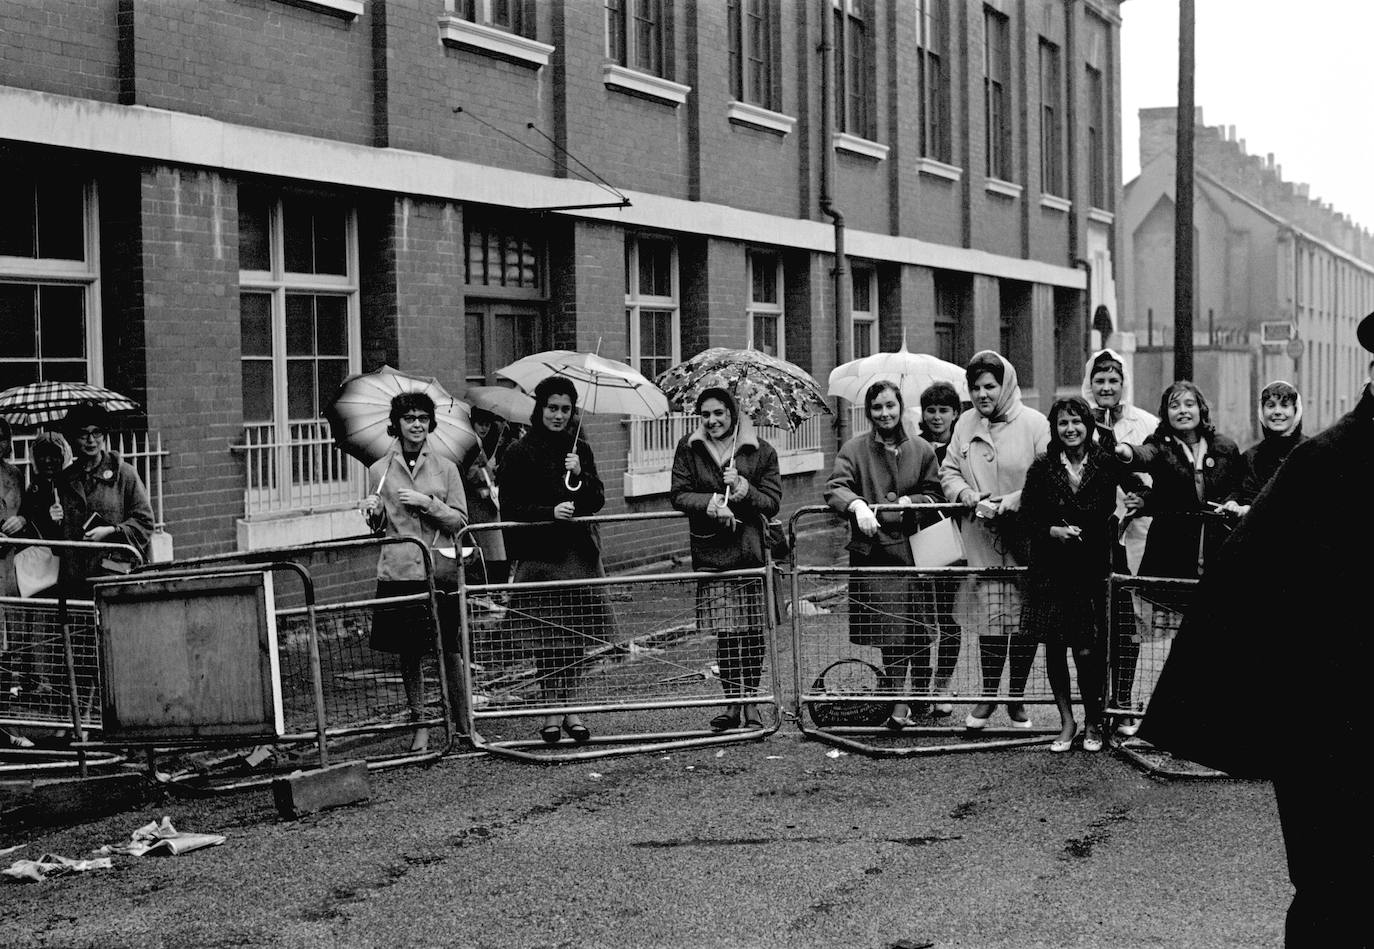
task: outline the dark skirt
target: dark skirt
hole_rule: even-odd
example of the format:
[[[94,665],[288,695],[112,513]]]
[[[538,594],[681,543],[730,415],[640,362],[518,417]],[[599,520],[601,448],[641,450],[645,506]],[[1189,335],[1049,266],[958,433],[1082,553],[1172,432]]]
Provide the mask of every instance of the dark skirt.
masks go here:
[[[373,608],[369,647],[373,650],[395,654],[425,654],[433,652],[433,630],[428,603],[422,599],[412,602],[378,605]],[[438,591],[439,622],[445,652],[459,652],[459,626],[457,586],[450,589],[440,585]],[[378,580],[375,595],[377,599],[427,594],[428,588],[425,580],[406,581]]]
[[[1021,605],[1020,632],[1022,636],[1053,646],[1075,649],[1101,649],[1105,643],[1104,623],[1105,579],[1093,587],[1076,584],[1057,583],[1048,578],[1034,577],[1029,580]]]
[[[514,591],[504,620],[509,648],[519,653],[535,653],[541,650],[555,650],[563,652],[610,644],[615,638],[615,625],[604,587],[569,586],[537,591]],[[597,555],[571,551],[562,561],[553,562],[524,559],[517,563],[512,581],[516,583],[533,583],[605,576]]]
[[[849,639],[855,645],[880,648],[910,646],[929,640],[929,628],[924,621],[930,584],[908,575],[860,575],[849,576],[848,591],[850,602]],[[850,566],[855,568],[900,566],[910,568],[909,548],[905,544],[898,548],[875,546],[868,554],[850,551]]]

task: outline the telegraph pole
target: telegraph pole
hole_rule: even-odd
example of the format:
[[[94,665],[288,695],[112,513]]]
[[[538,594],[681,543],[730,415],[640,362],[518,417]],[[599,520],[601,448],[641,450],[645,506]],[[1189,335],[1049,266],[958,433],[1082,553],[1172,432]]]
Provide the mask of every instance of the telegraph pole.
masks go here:
[[[1178,89],[1176,119],[1175,257],[1174,274],[1174,380],[1193,378],[1194,240],[1194,0],[1180,0]]]

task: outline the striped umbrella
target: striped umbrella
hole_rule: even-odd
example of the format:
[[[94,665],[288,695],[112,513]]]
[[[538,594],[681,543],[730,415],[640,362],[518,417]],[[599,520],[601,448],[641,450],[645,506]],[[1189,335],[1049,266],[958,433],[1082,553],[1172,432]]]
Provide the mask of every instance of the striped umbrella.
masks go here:
[[[458,464],[478,442],[478,437],[470,422],[468,405],[455,398],[433,377],[410,374],[385,365],[371,372],[353,375],[345,379],[329,406],[322,412],[339,449],[368,465],[385,456],[395,442],[395,436],[387,432],[392,398],[405,391],[428,394],[436,406],[435,430],[429,434],[428,443],[436,453]]]
[[[48,380],[17,386],[0,392],[0,415],[14,425],[33,426],[57,421],[65,417],[72,408],[83,405],[96,405],[110,412],[130,411],[139,408],[138,403],[118,393],[103,387],[80,382]]]

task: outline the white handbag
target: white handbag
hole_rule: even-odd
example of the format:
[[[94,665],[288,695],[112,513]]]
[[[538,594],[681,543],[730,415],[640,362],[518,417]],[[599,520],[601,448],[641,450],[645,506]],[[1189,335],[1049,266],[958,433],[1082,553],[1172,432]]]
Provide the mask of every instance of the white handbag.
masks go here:
[[[908,538],[915,567],[944,567],[953,566],[965,562],[966,556],[960,531],[954,518],[943,516],[939,521],[920,530]]]
[[[49,548],[41,546],[29,546],[16,551],[13,560],[20,597],[29,597],[58,583],[59,563],[57,556]]]

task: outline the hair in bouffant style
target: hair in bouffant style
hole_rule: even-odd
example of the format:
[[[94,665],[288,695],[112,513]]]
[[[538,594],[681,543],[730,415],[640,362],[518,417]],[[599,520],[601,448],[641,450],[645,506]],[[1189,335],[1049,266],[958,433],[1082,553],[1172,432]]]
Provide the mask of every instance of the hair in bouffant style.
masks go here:
[[[1169,385],[1162,393],[1160,402],[1158,415],[1160,420],[1157,433],[1162,436],[1177,436],[1168,419],[1168,406],[1173,399],[1185,391],[1193,394],[1198,404],[1199,423],[1198,428],[1199,433],[1210,442],[1215,438],[1216,433],[1211,422],[1209,404],[1198,386],[1189,380],[1177,380]]]
[[[428,394],[421,392],[405,392],[392,397],[387,433],[394,437],[400,437],[400,418],[409,411],[426,412],[430,418],[428,429],[432,433],[437,425],[436,407],[434,401]]]
[[[961,400],[955,387],[948,382],[939,381],[931,383],[921,394],[919,406],[923,409],[934,406],[947,406],[953,409],[957,414],[961,408]]]
[[[531,414],[531,425],[534,430],[544,431],[543,412],[550,398],[555,395],[565,395],[570,399],[575,419],[578,400],[577,389],[571,380],[563,376],[549,376],[540,381],[536,386],[533,393],[535,404]]]
[[[1083,397],[1079,395],[1058,397],[1051,406],[1047,414],[1050,440],[1046,452],[1057,455],[1063,453],[1064,447],[1058,438],[1057,425],[1059,417],[1066,414],[1075,416],[1081,419],[1085,425],[1087,438],[1085,445],[1092,446],[1095,424],[1091,408]]]
[[[1005,369],[1003,361],[994,354],[989,351],[977,354],[968,365],[965,372],[966,381],[970,389],[975,385],[977,379],[984,373],[990,373],[1000,385],[1004,383]]]

